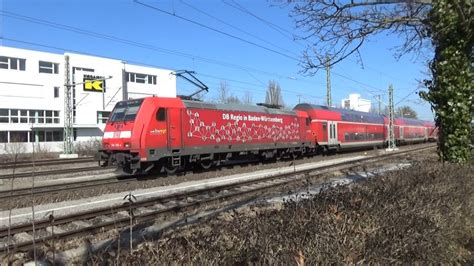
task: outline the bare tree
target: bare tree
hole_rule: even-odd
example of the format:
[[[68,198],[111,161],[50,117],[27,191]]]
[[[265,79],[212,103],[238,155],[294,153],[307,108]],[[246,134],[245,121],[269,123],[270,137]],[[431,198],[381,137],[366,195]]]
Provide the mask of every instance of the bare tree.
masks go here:
[[[402,107],[398,107],[395,112],[395,116],[400,117],[408,118],[412,118],[417,119],[418,117],[417,112],[413,110],[410,106],[400,106]]]
[[[268,104],[279,106],[284,106],[283,97],[282,98],[281,88],[278,82],[272,80],[270,81],[269,82],[268,87],[266,93],[266,98],[265,103]]]
[[[333,65],[338,63],[354,53],[360,56],[359,50],[367,39],[371,36],[387,30],[404,38],[404,44],[398,49],[397,56],[413,51],[419,52],[429,44],[427,41],[426,18],[430,9],[429,1],[398,1],[394,0],[376,1],[349,1],[345,2],[329,0],[312,0],[303,2],[296,2],[292,14],[296,21],[296,27],[303,29],[304,35],[296,38],[308,41],[311,45],[303,52],[304,61],[302,65],[305,72],[313,73],[319,69],[324,68],[328,61]]]
[[[241,102],[239,98],[229,92],[230,89],[226,81],[221,81],[218,90],[218,94],[217,101],[218,103],[231,104],[240,104]]]
[[[429,101],[434,112],[439,134],[438,150],[442,161],[461,163],[468,162],[472,155],[469,146],[470,137],[473,133],[470,123],[474,113],[474,93],[472,63],[472,56],[474,41],[474,1],[470,0],[353,0],[349,1],[331,0],[313,0],[303,1],[289,0],[296,26],[303,31],[303,35],[296,38],[307,41],[308,46],[304,51],[301,65],[304,73],[314,74],[317,70],[325,67],[328,54],[330,63],[334,65],[353,54],[357,55],[361,62],[360,48],[370,37],[384,32],[398,35],[403,41],[396,53],[397,58],[407,53],[422,54],[426,51],[434,52],[434,57],[429,66],[432,76],[431,80],[424,81],[429,92],[419,92],[422,98]]]
[[[243,96],[242,99],[242,103],[245,104],[252,104],[253,102],[252,94],[248,91],[246,91]]]
[[[226,81],[221,81],[218,90],[218,96],[217,101],[220,103],[226,103],[228,97],[228,93],[229,87]]]
[[[239,98],[233,95],[230,96],[226,99],[226,103],[231,104],[240,104],[241,102]]]

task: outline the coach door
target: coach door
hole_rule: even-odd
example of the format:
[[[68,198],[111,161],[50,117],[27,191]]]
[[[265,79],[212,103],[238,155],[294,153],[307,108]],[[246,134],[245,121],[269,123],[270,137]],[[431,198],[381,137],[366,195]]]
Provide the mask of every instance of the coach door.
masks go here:
[[[337,131],[336,122],[334,122],[328,121],[328,145],[336,145],[338,144],[337,135]]]
[[[181,109],[175,108],[168,108],[167,110],[168,132],[168,149],[172,150],[175,149],[180,149],[182,144],[181,137],[180,127],[181,123]]]

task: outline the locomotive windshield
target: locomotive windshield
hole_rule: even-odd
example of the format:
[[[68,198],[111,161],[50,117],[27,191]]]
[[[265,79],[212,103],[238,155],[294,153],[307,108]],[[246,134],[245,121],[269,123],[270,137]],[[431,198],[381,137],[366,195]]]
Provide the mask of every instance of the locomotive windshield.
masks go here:
[[[143,101],[143,99],[140,99],[136,100],[124,101],[117,103],[112,113],[110,118],[110,122],[132,121],[135,120],[136,115]]]

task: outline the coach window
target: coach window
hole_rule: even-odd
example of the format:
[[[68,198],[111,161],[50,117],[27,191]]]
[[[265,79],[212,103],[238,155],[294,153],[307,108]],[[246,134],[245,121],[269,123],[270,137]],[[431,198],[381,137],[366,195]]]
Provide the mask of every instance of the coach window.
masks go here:
[[[166,121],[166,109],[164,108],[159,108],[156,114],[156,120],[159,121]]]

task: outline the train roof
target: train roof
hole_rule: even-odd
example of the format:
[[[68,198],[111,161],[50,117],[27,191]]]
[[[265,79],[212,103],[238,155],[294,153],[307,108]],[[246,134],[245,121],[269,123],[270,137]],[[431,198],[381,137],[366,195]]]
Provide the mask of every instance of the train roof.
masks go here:
[[[203,102],[188,100],[182,100],[186,108],[194,108],[209,109],[220,110],[235,111],[252,112],[272,114],[287,115],[296,115],[296,112],[291,110],[287,110],[270,108],[262,106],[251,105],[243,104],[225,104],[213,103]]]
[[[409,118],[396,118],[397,122],[400,123],[400,122],[404,124],[405,125],[421,126],[425,126],[428,123],[434,123],[429,121],[420,120]]]
[[[340,113],[342,121],[359,122],[366,123],[371,123],[384,124],[384,116],[376,114],[345,109],[339,108],[335,108],[324,106],[304,103],[296,105],[294,109],[303,110],[323,110]]]

